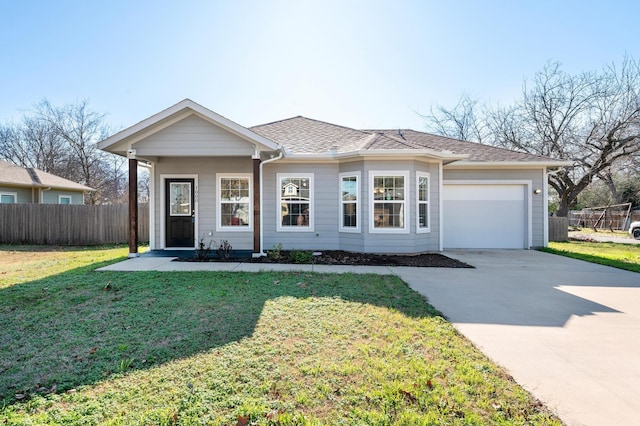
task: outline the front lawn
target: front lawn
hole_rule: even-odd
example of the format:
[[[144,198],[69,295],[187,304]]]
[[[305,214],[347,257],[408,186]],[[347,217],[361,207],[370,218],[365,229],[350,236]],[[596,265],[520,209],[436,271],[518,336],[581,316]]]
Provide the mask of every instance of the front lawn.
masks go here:
[[[543,248],[540,250],[550,253],[562,255],[586,261],[605,265],[640,273],[640,245],[596,242],[569,241],[571,242],[550,242],[548,248]]]
[[[420,296],[394,276],[295,273],[126,272],[93,272],[94,267],[126,256],[126,248],[60,249],[50,252],[0,247],[0,401],[0,424],[98,424],[125,425],[258,424],[406,425],[435,424],[562,424],[555,417],[470,344]]]

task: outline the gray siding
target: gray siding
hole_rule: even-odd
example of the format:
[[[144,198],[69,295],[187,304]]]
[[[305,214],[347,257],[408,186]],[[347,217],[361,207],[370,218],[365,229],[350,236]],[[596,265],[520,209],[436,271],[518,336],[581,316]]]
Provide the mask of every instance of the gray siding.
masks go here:
[[[33,190],[33,195],[31,188],[12,187],[6,186],[0,186],[0,192],[5,193],[16,194],[16,203],[32,203],[32,196],[35,203],[39,202],[38,194],[38,190]]]
[[[320,250],[337,249],[356,251],[387,253],[404,253],[430,251],[437,251],[439,247],[439,199],[438,164],[408,160],[402,161],[372,161],[362,160],[345,163],[319,163],[315,164],[275,162],[264,166],[264,224],[264,249],[270,249],[273,245],[282,244],[284,249],[316,249]],[[385,234],[369,232],[369,172],[372,170],[408,171],[409,175],[408,190],[409,198],[406,205],[408,209],[409,232],[401,233]],[[313,232],[277,232],[277,224],[280,210],[277,205],[277,173],[313,173],[315,189],[314,197],[315,217],[315,224]],[[339,174],[348,172],[361,172],[360,189],[360,233],[339,232],[340,203],[339,198],[340,189]],[[430,200],[431,232],[416,234],[416,171],[426,172],[430,173]]]
[[[59,195],[71,197],[71,204],[84,204],[84,198],[83,193],[75,192],[71,191],[57,190],[51,189],[53,190],[43,191],[42,196],[43,200],[43,204],[59,204]]]
[[[439,225],[438,204],[439,200],[438,163],[426,163],[406,160],[408,161],[366,161],[364,165],[365,169],[363,176],[363,190],[366,200],[363,209],[363,221],[365,237],[364,252],[389,253],[407,253],[439,250]],[[370,209],[370,199],[369,194],[371,190],[369,186],[371,172],[384,171],[409,171],[408,194],[408,202],[404,207],[408,209],[408,219],[409,233],[369,233]],[[416,171],[430,173],[430,199],[431,233],[416,233]]]
[[[263,220],[264,238],[264,247],[266,251],[275,245],[282,244],[284,249],[315,249],[322,250],[337,249],[339,245],[337,216],[338,212],[338,179],[339,169],[337,163],[323,163],[311,164],[305,163],[295,164],[274,162],[264,166],[263,174],[264,202]],[[312,173],[314,180],[314,213],[314,231],[277,231],[277,223],[280,218],[280,208],[277,204],[278,191],[277,178],[277,173]]]
[[[456,169],[448,170],[445,168],[443,172],[443,177],[444,181],[460,180],[492,180],[496,181],[505,180],[530,180],[532,183],[532,191],[537,188],[542,189],[546,183],[542,180],[546,177],[543,169],[536,169],[516,170],[512,169],[498,170],[484,170],[480,169],[470,170],[460,170]],[[547,219],[544,213],[544,197],[542,193],[532,195],[532,204],[531,208],[532,214],[532,247],[540,247],[544,246],[544,223]]]
[[[216,173],[245,173],[252,176],[252,160],[247,157],[229,157],[225,158],[207,157],[178,157],[176,158],[162,158],[155,164],[154,175],[155,241],[155,249],[161,249],[161,219],[165,213],[164,206],[161,205],[161,191],[165,191],[161,175],[197,175],[197,191],[195,195],[197,202],[197,231],[196,240],[202,238],[207,242],[211,240],[217,241],[228,240],[234,249],[243,250],[251,250],[253,246],[253,230],[226,232],[216,232],[217,210]]]
[[[340,164],[339,169],[339,173],[345,173],[360,172],[360,180],[359,185],[360,191],[358,195],[359,199],[359,208],[357,220],[359,221],[359,232],[339,232],[339,248],[342,250],[357,252],[363,252],[365,247],[364,240],[364,219],[363,214],[366,201],[366,196],[363,189],[364,171],[364,160],[359,160]],[[341,219],[340,202],[340,182],[338,181],[335,195],[338,205],[335,217],[338,227]]]
[[[254,145],[235,135],[196,116],[192,115],[132,145],[139,156],[187,156],[206,155],[229,156],[252,155],[254,151]]]

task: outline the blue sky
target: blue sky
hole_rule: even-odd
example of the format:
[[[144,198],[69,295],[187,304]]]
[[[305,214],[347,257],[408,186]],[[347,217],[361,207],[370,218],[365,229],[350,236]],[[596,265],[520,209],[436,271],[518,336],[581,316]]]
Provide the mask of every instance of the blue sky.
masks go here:
[[[357,128],[424,128],[423,121],[415,112],[427,113],[431,104],[453,105],[463,92],[487,102],[512,103],[520,94],[524,78],[530,78],[550,60],[559,61],[567,71],[597,70],[628,55],[640,59],[640,38],[637,24],[640,2],[611,0],[606,2],[564,1],[408,1],[402,0],[230,1],[84,1],[0,0],[0,124],[15,120],[44,97],[56,106],[87,99],[92,110],[107,113],[107,123],[117,130],[129,126],[187,97],[242,125],[249,126],[300,115]]]

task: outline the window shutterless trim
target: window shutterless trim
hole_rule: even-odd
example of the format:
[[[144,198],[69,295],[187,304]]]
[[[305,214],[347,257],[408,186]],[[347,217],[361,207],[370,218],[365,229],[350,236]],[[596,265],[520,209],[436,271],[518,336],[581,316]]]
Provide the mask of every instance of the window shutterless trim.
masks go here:
[[[361,212],[360,201],[361,195],[360,191],[361,171],[355,171],[353,172],[345,172],[339,174],[339,187],[338,189],[339,205],[338,221],[339,225],[339,232],[361,233]],[[343,200],[342,188],[343,178],[355,178],[355,189],[356,199],[352,201],[351,200],[347,201]],[[356,209],[356,226],[344,226],[344,206],[348,204],[354,204]]]
[[[410,198],[410,192],[409,171],[405,170],[401,171],[395,170],[373,170],[368,172],[369,176],[368,199],[369,197],[369,233],[409,233],[410,227],[408,222],[409,218],[408,209]],[[375,200],[374,189],[374,183],[377,177],[404,177],[404,184],[403,188],[404,196],[404,200]],[[402,205],[402,219],[403,227],[375,227],[375,205],[384,203]]]
[[[2,195],[3,196],[9,196],[13,197],[13,201],[10,203],[4,203],[7,204],[13,204],[17,203],[17,192],[0,192],[0,199]]]
[[[68,205],[69,204],[73,204],[73,201],[72,196],[66,195],[58,195],[58,204],[63,204],[62,201],[62,199],[68,199],[69,201]]]
[[[416,203],[416,233],[426,233],[431,232],[431,227],[430,225],[431,221],[430,198],[430,190],[431,182],[430,173],[424,172],[416,172],[416,193],[415,197]],[[427,178],[426,200],[420,201],[420,178]],[[427,221],[426,226],[420,227],[420,208],[421,204],[426,206],[426,211]]]
[[[314,197],[314,173],[277,173],[276,178],[277,187],[276,188],[277,195],[276,196],[276,232],[314,232],[314,218],[315,214]],[[283,201],[282,196],[282,180],[287,178],[300,179],[308,179],[309,183],[309,199],[307,202],[309,206],[309,226],[290,226],[282,225],[283,216],[282,215],[282,205]]]
[[[253,232],[253,175],[245,173],[216,173],[216,232]],[[234,201],[225,201],[221,200],[222,188],[222,180],[227,178],[232,179],[247,179],[248,183],[249,199],[247,203],[237,203],[240,204],[248,204],[248,225],[244,226],[236,225],[237,226],[229,225],[226,226],[222,225],[222,204],[232,204]]]

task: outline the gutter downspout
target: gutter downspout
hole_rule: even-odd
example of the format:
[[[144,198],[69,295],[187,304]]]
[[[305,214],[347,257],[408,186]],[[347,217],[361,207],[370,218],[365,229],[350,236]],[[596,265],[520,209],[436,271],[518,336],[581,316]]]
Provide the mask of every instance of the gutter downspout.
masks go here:
[[[40,199],[39,203],[42,204],[44,204],[44,192],[47,191],[51,190],[51,188],[50,186],[46,188],[41,188],[40,191]]]
[[[277,156],[264,161],[260,162],[259,169],[260,189],[259,187],[260,197],[260,252],[254,257],[262,257],[267,255],[264,251],[264,224],[263,217],[264,211],[263,206],[264,202],[263,191],[264,184],[263,179],[263,167],[265,164],[273,162],[282,159],[284,156],[284,149],[279,145],[279,153]]]

